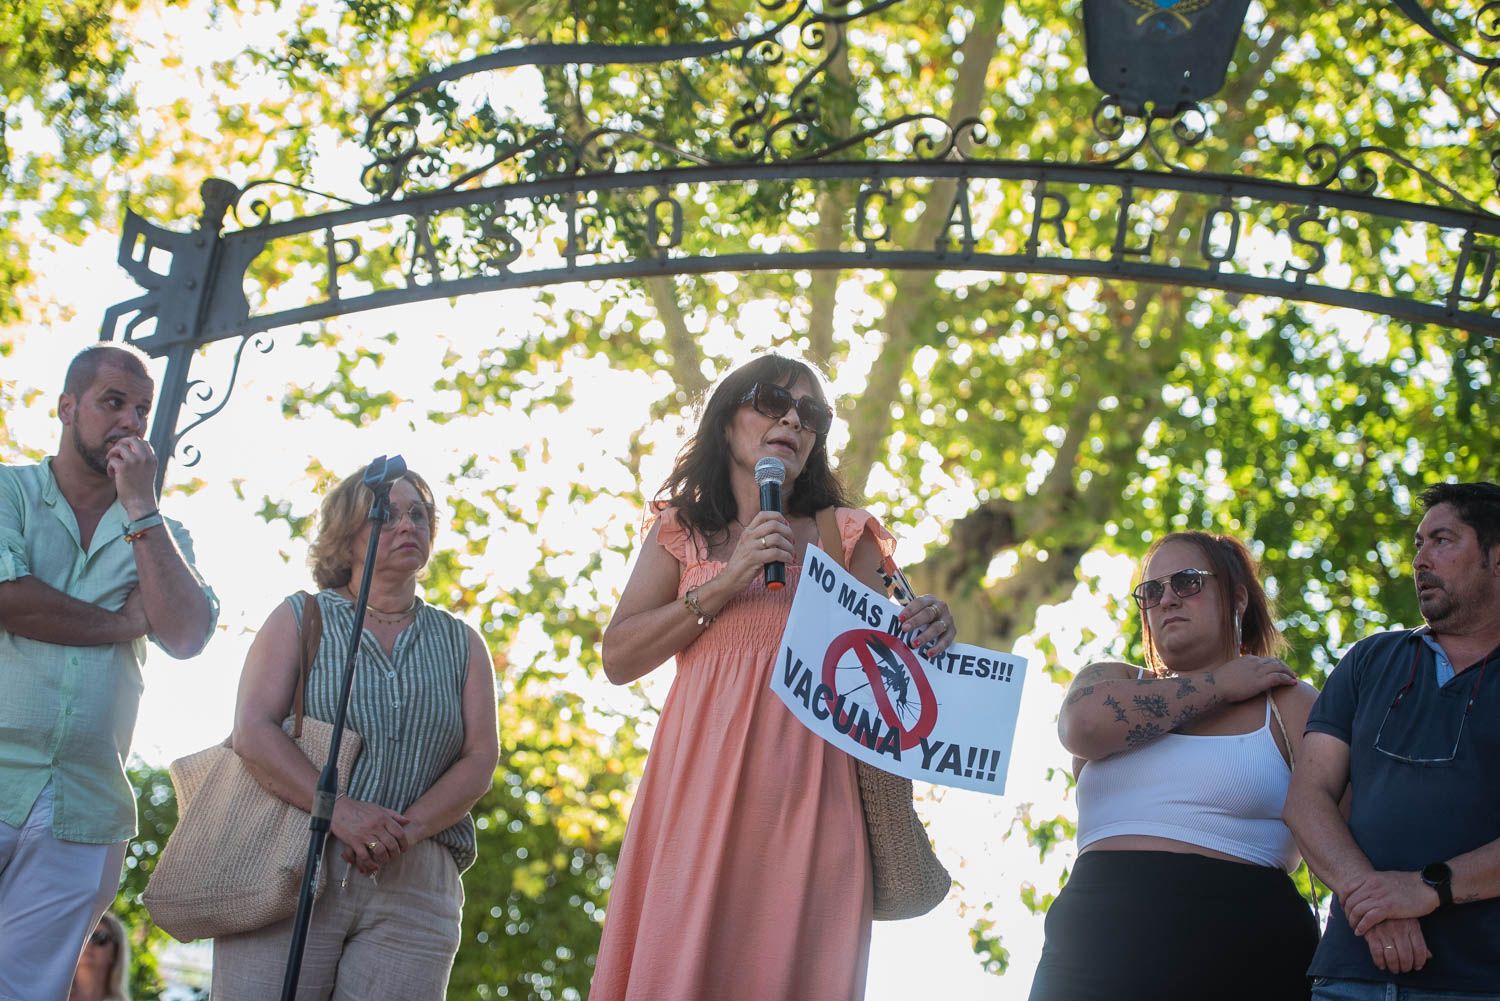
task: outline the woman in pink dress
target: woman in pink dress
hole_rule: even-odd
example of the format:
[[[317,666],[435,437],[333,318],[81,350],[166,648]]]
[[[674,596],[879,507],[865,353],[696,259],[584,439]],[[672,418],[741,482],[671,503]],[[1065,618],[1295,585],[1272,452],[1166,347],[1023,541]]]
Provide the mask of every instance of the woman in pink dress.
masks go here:
[[[678,671],[655,733],[609,900],[590,1001],[856,1001],[863,997],[872,917],[872,878],[854,759],[812,735],[769,690],[770,676],[807,544],[818,542],[817,511],[833,506],[844,551],[837,555],[859,579],[883,591],[879,569],[895,542],[869,513],[852,508],[829,464],[826,438],[833,416],[817,373],[801,362],[767,354],[730,373],[711,394],[698,428],[657,497],[654,523],[603,640],[604,671],[615,684],[629,684],[675,656]],[[901,613],[917,644],[945,650],[955,636],[947,605],[929,595],[915,599]],[[761,511],[754,467],[768,455],[785,463],[784,514]],[[763,583],[765,565],[786,564],[786,587],[771,591]]]

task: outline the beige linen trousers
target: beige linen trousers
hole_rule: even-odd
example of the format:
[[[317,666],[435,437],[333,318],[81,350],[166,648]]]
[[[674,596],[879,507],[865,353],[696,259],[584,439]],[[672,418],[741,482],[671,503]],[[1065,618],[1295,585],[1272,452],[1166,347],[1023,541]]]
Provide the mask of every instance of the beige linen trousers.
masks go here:
[[[430,840],[421,842],[373,876],[363,876],[338,857],[339,844],[331,837],[325,860],[330,876],[326,889],[314,905],[298,985],[296,1001],[443,1001],[459,940],[464,888],[450,850]],[[280,996],[294,917],[252,932],[219,938],[214,943],[212,994],[213,1001],[266,1001]]]

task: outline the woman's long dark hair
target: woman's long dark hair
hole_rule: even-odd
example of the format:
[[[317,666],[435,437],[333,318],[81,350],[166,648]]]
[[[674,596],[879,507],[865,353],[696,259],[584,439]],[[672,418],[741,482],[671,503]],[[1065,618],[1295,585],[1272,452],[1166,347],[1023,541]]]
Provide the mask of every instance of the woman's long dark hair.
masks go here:
[[[699,427],[677,456],[672,471],[656,495],[653,508],[677,507],[679,523],[704,538],[711,545],[724,539],[738,512],[730,484],[727,431],[746,395],[756,383],[773,383],[790,389],[800,377],[808,380],[817,399],[827,402],[820,375],[808,364],[779,355],[766,353],[725,376],[709,396],[701,414]],[[829,465],[826,436],[820,434],[785,503],[788,514],[811,515],[828,506],[852,506],[848,492]]]

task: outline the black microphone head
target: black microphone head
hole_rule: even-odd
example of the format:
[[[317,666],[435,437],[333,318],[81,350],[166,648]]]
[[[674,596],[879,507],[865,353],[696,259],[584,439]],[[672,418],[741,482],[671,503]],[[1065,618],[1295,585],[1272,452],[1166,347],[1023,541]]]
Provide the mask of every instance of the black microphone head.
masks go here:
[[[372,488],[383,484],[392,483],[404,476],[407,470],[404,460],[400,455],[388,456],[382,455],[371,461],[366,467],[362,480],[365,486]]]
[[[757,484],[775,483],[780,485],[784,483],[786,472],[785,464],[780,459],[773,457],[764,457],[757,462],[754,468],[754,476]]]

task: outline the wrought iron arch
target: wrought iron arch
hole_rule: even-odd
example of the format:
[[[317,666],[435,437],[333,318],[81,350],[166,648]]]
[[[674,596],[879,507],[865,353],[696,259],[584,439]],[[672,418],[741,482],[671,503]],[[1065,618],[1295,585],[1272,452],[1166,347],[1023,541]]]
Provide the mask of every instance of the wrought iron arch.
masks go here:
[[[903,1],[762,0],[762,13],[735,38],[674,45],[540,44],[503,49],[431,74],[405,88],[372,116],[364,137],[366,199],[337,198],[278,181],[204,183],[204,211],[190,233],[172,232],[128,212],[118,260],[146,291],[107,310],[101,337],[124,339],[169,362],[152,431],[162,476],[172,456],[191,466],[199,456],[185,436],[226,406],[246,347],[267,352],[271,329],[409,302],[578,281],[773,269],[944,269],[1072,276],[1169,284],[1346,307],[1494,338],[1500,331],[1500,216],[1490,209],[1500,194],[1500,142],[1487,152],[1497,179],[1496,191],[1466,195],[1400,151],[1363,143],[1343,150],[1322,142],[1303,150],[1296,178],[1263,178],[1196,171],[1189,162],[1212,131],[1213,109],[1192,102],[1166,110],[1103,97],[1092,113],[1095,141],[1087,158],[1074,163],[1004,157],[978,117],[951,121],[926,109],[869,117],[856,128],[833,128],[825,111],[831,66],[861,22]],[[745,86],[716,116],[705,99],[689,145],[653,128],[648,116],[565,128],[503,117],[488,99],[466,102],[461,93],[484,74],[524,67],[635,67],[660,76],[717,59]],[[776,189],[788,198],[837,185],[855,192],[837,245],[724,251],[697,207],[708,192]],[[1368,225],[1426,241],[1428,263],[1373,287],[1340,280],[1332,258],[1345,248],[1337,232]],[[1489,117],[1500,117],[1500,56],[1474,52],[1411,0],[1392,0],[1392,6],[1478,74]],[[317,294],[286,305],[255,274],[258,259],[300,259],[316,271]],[[209,343],[238,338],[226,386],[190,379],[193,354]],[[904,245],[896,223],[915,205],[947,213],[939,240],[928,246]],[[1491,0],[1470,26],[1485,45],[1500,43],[1500,3]],[[984,206],[1007,195],[1029,206],[1020,217],[988,218]],[[1192,235],[1157,242],[1166,204]],[[1104,213],[1103,239],[1082,236],[1081,221]],[[773,79],[795,47],[804,61],[802,72]],[[1400,174],[1402,198],[1388,193],[1386,171]]]

